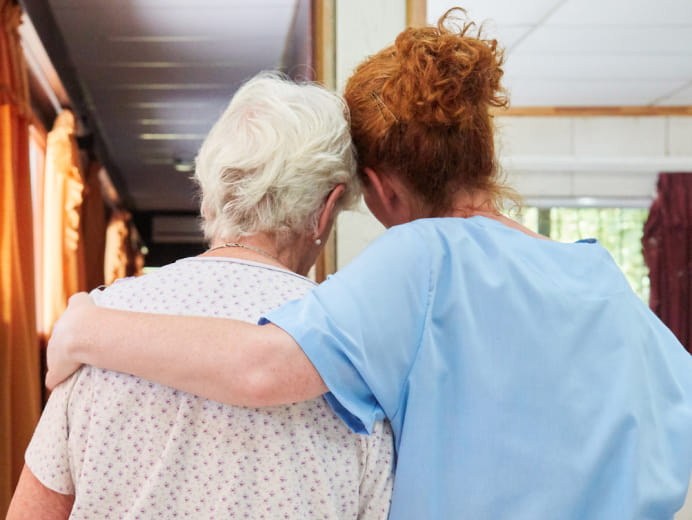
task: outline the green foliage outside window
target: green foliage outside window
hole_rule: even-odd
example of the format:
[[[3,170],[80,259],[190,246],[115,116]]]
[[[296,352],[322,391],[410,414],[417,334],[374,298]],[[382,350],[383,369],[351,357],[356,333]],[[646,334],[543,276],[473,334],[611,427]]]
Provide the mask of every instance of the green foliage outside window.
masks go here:
[[[548,209],[540,209],[533,207],[525,207],[522,212],[521,219],[526,226],[555,240],[562,242],[572,242],[585,238],[596,238],[611,254],[618,265],[623,271],[633,289],[644,302],[648,303],[650,290],[648,270],[643,258],[641,241],[644,224],[648,215],[648,209],[626,208],[574,208],[556,207]]]

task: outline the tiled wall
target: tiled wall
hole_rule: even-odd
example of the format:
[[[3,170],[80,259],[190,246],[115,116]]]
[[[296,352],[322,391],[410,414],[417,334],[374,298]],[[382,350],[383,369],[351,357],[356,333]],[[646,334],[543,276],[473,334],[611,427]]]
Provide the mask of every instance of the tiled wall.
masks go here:
[[[620,199],[640,205],[655,194],[656,175],[662,171],[692,171],[692,117],[506,117],[498,119],[498,147],[500,160],[508,175],[511,183],[528,199],[586,197]]]

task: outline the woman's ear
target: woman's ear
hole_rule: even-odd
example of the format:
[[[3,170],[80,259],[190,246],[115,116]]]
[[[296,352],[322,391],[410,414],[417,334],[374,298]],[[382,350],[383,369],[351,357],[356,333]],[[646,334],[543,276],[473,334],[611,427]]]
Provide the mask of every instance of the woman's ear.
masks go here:
[[[375,217],[387,228],[413,220],[416,216],[413,211],[413,200],[409,191],[397,176],[388,172],[377,171],[365,166],[364,171],[366,178],[364,185],[364,199],[366,204]]]
[[[339,199],[343,194],[345,190],[345,184],[339,184],[330,192],[326,199],[318,220],[317,237],[320,237],[329,232],[335,216],[335,210]]]
[[[365,196],[377,200],[382,205],[387,205],[392,194],[388,177],[377,171],[376,171],[369,167],[365,167],[363,170],[366,178],[364,184]]]

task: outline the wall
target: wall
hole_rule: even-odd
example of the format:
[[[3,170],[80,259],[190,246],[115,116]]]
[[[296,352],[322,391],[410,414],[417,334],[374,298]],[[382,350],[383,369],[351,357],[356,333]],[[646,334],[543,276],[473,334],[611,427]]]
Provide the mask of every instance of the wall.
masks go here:
[[[498,136],[497,143],[500,161],[512,185],[531,203],[542,205],[579,204],[613,205],[648,207],[654,194],[657,174],[663,171],[692,171],[692,117],[657,117],[501,117],[497,119]]]
[[[393,43],[395,38],[406,26],[406,2],[402,0],[336,0],[336,75],[337,91],[342,92],[346,81],[355,67],[368,56]],[[384,230],[383,226],[375,220],[363,204],[359,210],[344,212],[337,219],[337,255],[336,262],[337,268],[343,267],[361,251],[369,243]]]

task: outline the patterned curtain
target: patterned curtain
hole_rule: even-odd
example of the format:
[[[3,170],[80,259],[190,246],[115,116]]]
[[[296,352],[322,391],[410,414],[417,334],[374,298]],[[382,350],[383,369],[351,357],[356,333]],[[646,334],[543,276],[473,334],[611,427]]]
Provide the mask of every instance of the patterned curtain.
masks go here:
[[[651,284],[650,307],[673,332],[688,351],[692,352],[692,173],[661,173],[658,180],[658,195],[651,208],[648,220],[645,225],[642,242],[645,261],[649,267]]]
[[[23,455],[40,413],[40,401],[41,389],[38,340],[36,330],[33,233],[29,149],[29,131],[30,109],[26,71],[18,34],[21,12],[19,7],[9,0],[0,0],[0,205],[2,209],[0,225],[0,355],[0,516],[4,516],[23,464]]]

